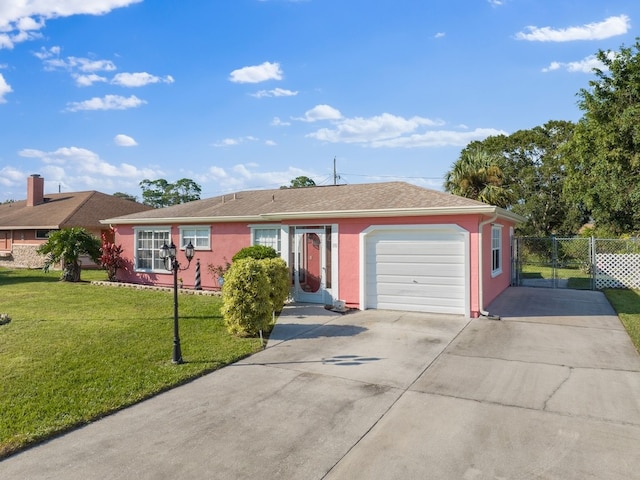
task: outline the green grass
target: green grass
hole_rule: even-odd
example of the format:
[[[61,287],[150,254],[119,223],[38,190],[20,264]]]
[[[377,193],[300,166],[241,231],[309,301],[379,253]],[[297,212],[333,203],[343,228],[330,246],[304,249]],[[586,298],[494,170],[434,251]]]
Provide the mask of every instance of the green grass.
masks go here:
[[[184,365],[175,365],[171,362],[173,339],[173,295],[167,292],[92,285],[87,280],[106,280],[105,271],[82,271],[82,282],[73,284],[58,281],[60,272],[45,273],[38,270],[0,270],[0,313],[8,313],[12,319],[10,323],[0,326],[0,458],[25,447],[123,408],[237,360],[259,350],[262,346],[259,339],[234,337],[228,334],[220,313],[221,300],[216,296],[179,295],[180,335]]]
[[[637,350],[640,352],[640,290],[610,289],[605,289],[604,292],[607,298],[615,310],[628,333]]]
[[[568,288],[579,289],[591,289],[591,280],[589,274],[577,268],[555,268],[556,279],[568,279]],[[552,279],[554,274],[552,267],[540,265],[527,264],[522,266],[522,278],[535,278]]]

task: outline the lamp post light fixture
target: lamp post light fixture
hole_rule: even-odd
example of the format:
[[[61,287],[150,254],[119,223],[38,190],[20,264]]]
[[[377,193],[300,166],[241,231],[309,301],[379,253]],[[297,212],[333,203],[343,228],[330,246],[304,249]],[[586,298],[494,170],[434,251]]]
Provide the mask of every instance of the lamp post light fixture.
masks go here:
[[[190,240],[185,249],[185,253],[188,263],[186,267],[181,268],[177,258],[177,250],[173,240],[170,245],[164,243],[160,250],[160,258],[163,259],[166,268],[173,271],[173,285],[174,307],[174,333],[172,363],[177,364],[183,364],[179,334],[178,309],[178,272],[189,268],[190,263],[194,256],[195,249]]]

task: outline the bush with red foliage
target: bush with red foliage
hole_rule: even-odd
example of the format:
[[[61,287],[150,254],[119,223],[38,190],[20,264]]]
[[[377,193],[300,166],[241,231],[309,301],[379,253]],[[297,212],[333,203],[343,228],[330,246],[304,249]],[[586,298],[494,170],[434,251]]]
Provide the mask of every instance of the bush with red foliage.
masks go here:
[[[109,232],[109,236],[108,236],[106,232],[102,234],[102,243],[100,261],[101,265],[107,272],[108,280],[113,282],[117,280],[117,271],[125,266],[125,261],[122,256],[123,251],[122,246],[109,241],[109,237],[113,237],[113,232]]]

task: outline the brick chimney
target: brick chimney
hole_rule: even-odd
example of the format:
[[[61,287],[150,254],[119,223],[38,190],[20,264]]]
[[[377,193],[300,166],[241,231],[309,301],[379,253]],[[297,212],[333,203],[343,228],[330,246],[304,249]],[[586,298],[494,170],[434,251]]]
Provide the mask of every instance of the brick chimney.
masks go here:
[[[27,178],[27,206],[33,206],[38,205],[44,203],[44,178],[38,174],[34,174]]]

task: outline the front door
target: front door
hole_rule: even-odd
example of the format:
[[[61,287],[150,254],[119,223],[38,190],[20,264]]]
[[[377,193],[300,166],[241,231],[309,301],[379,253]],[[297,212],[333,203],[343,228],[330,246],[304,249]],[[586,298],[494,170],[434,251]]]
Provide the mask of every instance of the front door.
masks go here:
[[[296,301],[315,303],[324,303],[326,295],[326,237],[324,229],[296,229],[295,235],[294,256],[294,297]]]

